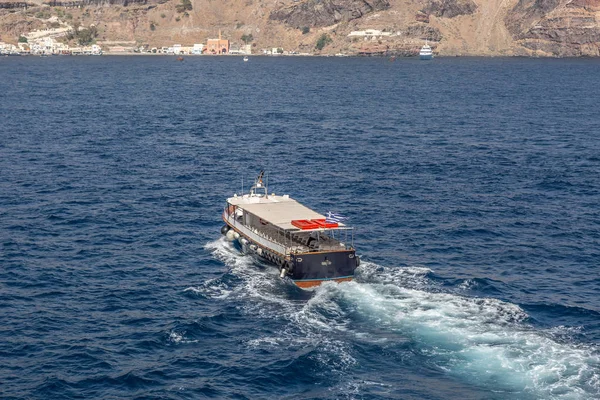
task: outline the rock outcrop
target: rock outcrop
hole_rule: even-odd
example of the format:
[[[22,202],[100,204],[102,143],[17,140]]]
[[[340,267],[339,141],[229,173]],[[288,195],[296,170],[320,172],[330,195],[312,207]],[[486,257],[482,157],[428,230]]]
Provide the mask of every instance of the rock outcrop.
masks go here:
[[[595,12],[600,11],[600,0],[574,0],[567,4],[568,9],[569,8],[580,8],[590,12]]]
[[[443,40],[443,36],[439,29],[429,26],[425,24],[414,24],[408,26],[406,30],[403,33],[405,37],[416,38],[422,40],[426,40],[436,42]]]
[[[0,2],[0,9],[26,9],[29,7],[35,6],[35,4],[24,1],[2,1],[4,2]]]
[[[283,22],[288,25],[296,28],[309,27],[319,27],[330,26],[340,22],[347,22],[361,17],[376,10],[386,10],[389,6],[388,0],[307,0],[300,3],[274,11],[270,15],[270,19]]]
[[[507,27],[515,40],[525,48],[531,50],[534,55],[573,56],[598,56],[600,45],[600,27],[596,15],[600,7],[600,0],[576,0],[564,5],[558,0],[520,0],[518,4],[510,11],[505,20]]]
[[[534,22],[539,21],[550,12],[557,8],[560,4],[560,0],[520,0],[516,6],[510,11],[505,19],[506,27],[515,39],[520,39],[526,37],[528,30],[532,27]]]
[[[451,18],[461,15],[466,15],[473,14],[477,8],[477,5],[471,0],[429,0],[426,6],[420,12],[429,15],[435,15],[436,17]]]

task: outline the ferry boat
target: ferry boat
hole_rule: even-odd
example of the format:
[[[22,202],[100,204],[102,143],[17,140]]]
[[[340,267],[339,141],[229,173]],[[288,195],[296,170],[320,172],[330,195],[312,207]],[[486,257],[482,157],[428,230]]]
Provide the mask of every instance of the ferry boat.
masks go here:
[[[264,173],[262,170],[248,194],[235,195],[227,200],[221,217],[225,223],[220,232],[229,240],[238,243],[244,253],[252,254],[269,263],[279,267],[280,278],[290,278],[298,287],[305,288],[317,286],[326,281],[334,281],[339,282],[352,280],[356,269],[360,263],[353,244],[354,238],[354,228],[343,224],[340,216],[330,213],[327,217],[301,204],[286,194],[282,195],[268,194],[268,186],[262,182]]]
[[[431,60],[433,57],[433,53],[431,48],[426,41],[425,45],[423,45],[419,53],[420,59],[423,60]]]

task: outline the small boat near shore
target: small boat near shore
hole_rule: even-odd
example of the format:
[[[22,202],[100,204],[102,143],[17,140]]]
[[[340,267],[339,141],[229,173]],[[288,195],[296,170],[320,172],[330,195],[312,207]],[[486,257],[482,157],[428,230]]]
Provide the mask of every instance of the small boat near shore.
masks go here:
[[[432,49],[426,42],[422,47],[420,50],[419,55],[420,59],[423,60],[430,60],[433,58],[433,54]]]
[[[282,278],[290,278],[298,287],[305,288],[317,286],[326,281],[334,281],[339,282],[352,280],[356,269],[361,262],[353,247],[354,229],[341,222],[342,217],[329,212],[327,217],[301,204],[287,195],[268,194],[268,187],[263,182],[263,174],[262,170],[248,193],[227,198],[222,217],[225,224],[220,231],[229,240],[238,244],[243,253],[255,255],[260,259],[278,267]]]

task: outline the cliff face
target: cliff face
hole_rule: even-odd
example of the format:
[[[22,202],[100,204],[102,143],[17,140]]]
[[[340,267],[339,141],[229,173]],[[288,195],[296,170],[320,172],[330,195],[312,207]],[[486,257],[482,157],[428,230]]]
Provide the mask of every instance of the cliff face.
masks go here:
[[[186,45],[205,42],[207,38],[217,36],[219,31],[233,43],[242,43],[241,37],[252,37],[253,52],[258,53],[264,48],[280,47],[290,51],[331,54],[339,53],[373,55],[415,55],[426,39],[439,55],[514,55],[561,56],[600,55],[600,0],[228,0],[190,0],[191,9],[182,7],[184,0],[27,0],[23,2],[12,0],[0,0],[0,41],[15,43],[19,35],[35,29],[51,28],[58,20],[63,25],[95,26],[98,31],[98,41],[104,43],[126,42],[132,45],[168,46],[178,43]],[[316,42],[324,32],[333,40],[320,51],[315,49]],[[383,33],[367,36],[349,36],[350,32],[370,29]]]
[[[429,15],[433,15],[437,17],[452,18],[461,15],[466,15],[473,14],[477,8],[477,6],[472,0],[430,0],[427,4],[421,11],[422,14]]]
[[[8,42],[11,41],[6,39],[13,39],[11,43],[16,43],[20,35],[24,32],[45,28],[44,24],[34,19],[25,19],[21,17],[16,13],[9,13],[0,18],[0,41],[4,40]]]
[[[384,10],[389,8],[389,3],[385,0],[307,0],[301,3],[296,4],[273,11],[270,15],[270,19],[283,22],[288,25],[296,28],[309,27],[321,27],[330,26],[340,22],[346,22],[360,18],[365,15],[377,10]]]
[[[6,1],[4,2],[0,2],[0,9],[21,9],[29,7],[35,6],[35,4],[26,2],[27,1]]]
[[[560,4],[560,0],[519,0],[519,2],[508,14],[505,19],[507,28],[516,39],[522,38],[527,30],[533,26],[533,23],[541,19],[546,15],[557,8]]]
[[[599,56],[600,26],[597,16],[600,9],[600,0],[576,0],[572,1],[550,0],[520,0],[518,4],[508,13],[505,19],[506,25],[517,43],[537,55],[566,56]]]
[[[592,12],[596,12],[600,11],[600,0],[574,0],[568,4],[567,7],[577,8],[581,8],[587,11]]]

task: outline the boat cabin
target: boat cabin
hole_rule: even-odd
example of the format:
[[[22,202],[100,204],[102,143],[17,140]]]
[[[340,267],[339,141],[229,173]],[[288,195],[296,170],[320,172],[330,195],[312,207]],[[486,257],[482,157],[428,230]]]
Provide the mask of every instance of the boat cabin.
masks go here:
[[[274,250],[282,256],[293,254],[315,252],[353,250],[354,230],[341,222],[336,223],[328,222],[325,216],[301,204],[287,195],[278,196],[274,194],[269,195],[267,189],[260,178],[251,189],[250,193],[239,196],[235,195],[227,200],[223,213],[223,217],[229,225],[258,243]]]

